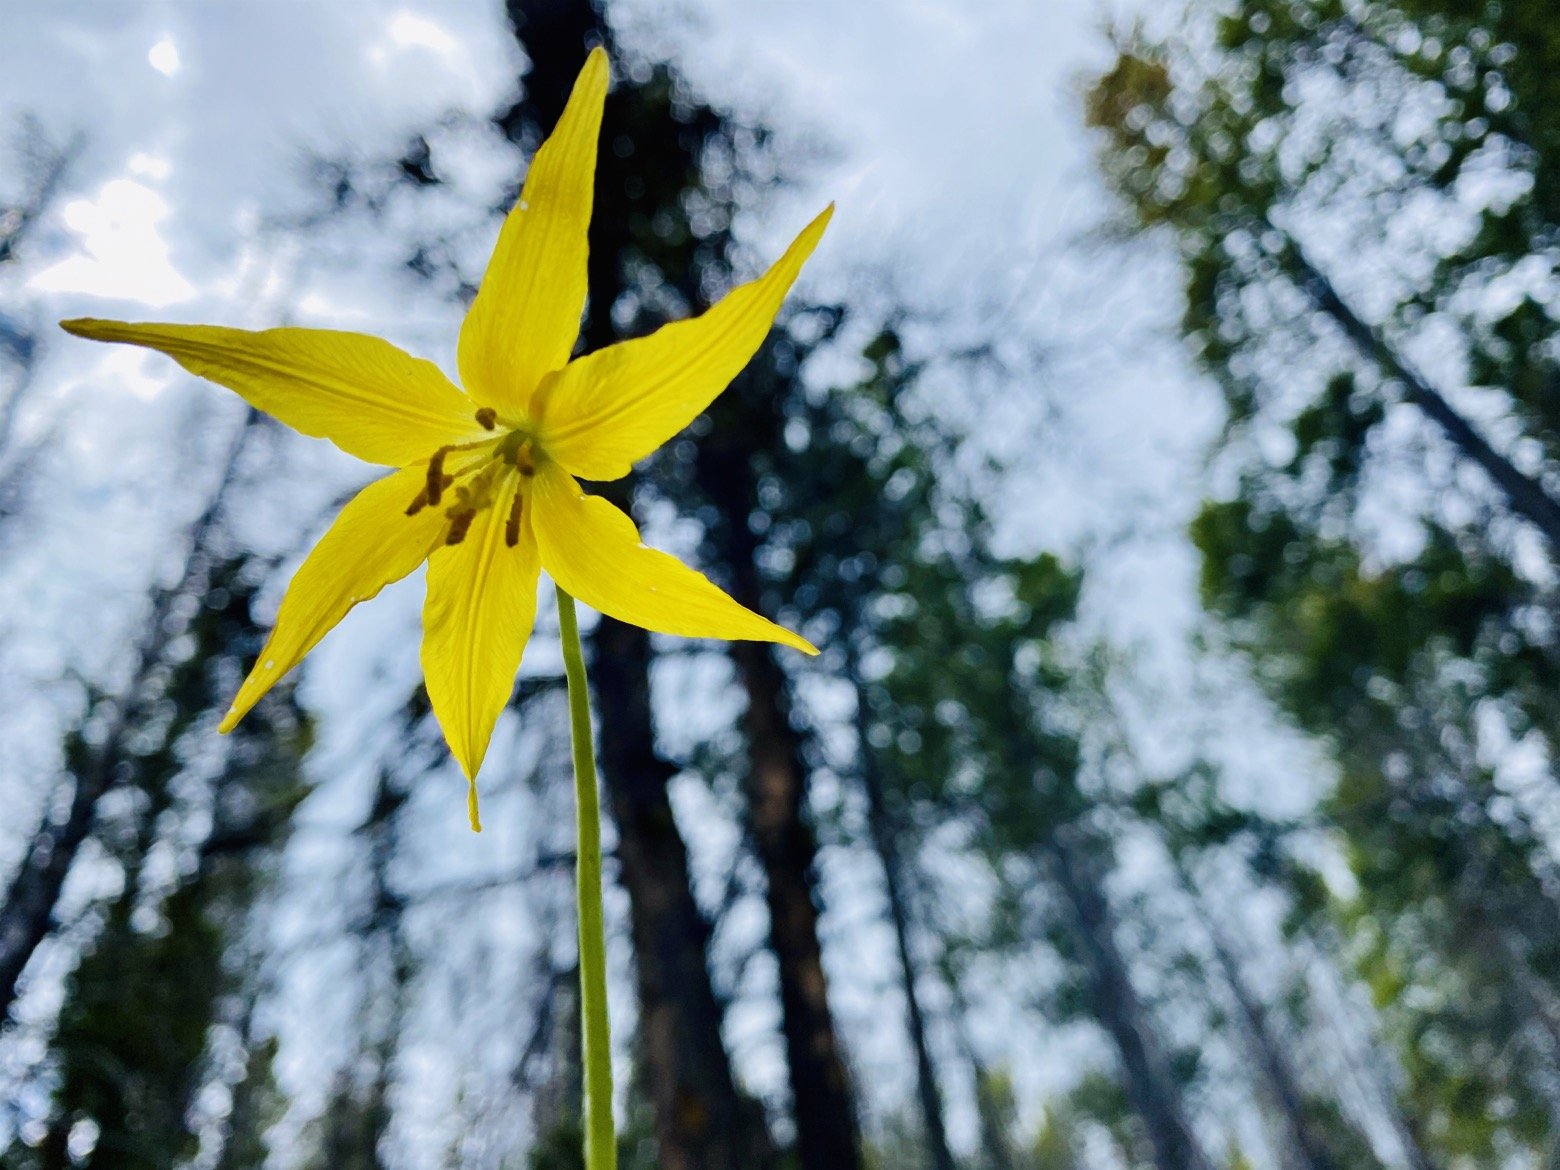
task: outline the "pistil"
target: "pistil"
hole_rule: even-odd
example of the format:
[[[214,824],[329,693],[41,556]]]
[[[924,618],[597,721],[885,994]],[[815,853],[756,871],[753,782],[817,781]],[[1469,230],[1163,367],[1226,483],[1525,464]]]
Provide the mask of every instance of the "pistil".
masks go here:
[[[524,431],[518,430],[512,432],[501,441],[497,451],[498,456],[516,467],[522,475],[529,477],[535,474],[535,440]]]

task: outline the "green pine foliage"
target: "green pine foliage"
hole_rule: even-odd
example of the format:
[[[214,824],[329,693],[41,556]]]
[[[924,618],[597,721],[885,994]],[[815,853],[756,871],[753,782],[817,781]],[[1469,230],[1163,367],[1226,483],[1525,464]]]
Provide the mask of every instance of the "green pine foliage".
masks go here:
[[[241,959],[258,943],[248,934],[249,914],[266,886],[298,801],[307,793],[298,765],[307,744],[307,723],[281,693],[226,743],[217,762],[201,747],[224,706],[236,672],[259,648],[248,610],[258,584],[248,557],[217,562],[164,683],[166,719],[140,729],[120,762],[123,813],[105,824],[99,838],[123,876],[119,892],[100,909],[101,923],[69,980],[50,1048],[55,1086],[47,1134],[36,1150],[18,1156],[18,1167],[95,1166],[152,1170],[191,1159],[200,1145],[194,1117],[197,1093],[213,1073],[206,1056],[212,1028],[257,992]],[[251,1052],[248,1076],[264,1078],[266,1060]],[[172,858],[174,873],[155,863]]]
[[[1403,1076],[1402,1106],[1429,1157],[1470,1166],[1550,1158],[1559,1114],[1560,913],[1554,895],[1555,856],[1537,824],[1555,808],[1557,643],[1552,627],[1554,549],[1480,470],[1472,447],[1434,423],[1404,383],[1412,354],[1426,354],[1425,377],[1509,468],[1553,492],[1560,307],[1532,274],[1554,271],[1560,131],[1555,102],[1557,44],[1539,6],[1471,0],[1357,4],[1331,0],[1266,0],[1238,6],[1199,4],[1169,33],[1124,32],[1115,65],[1088,90],[1089,121],[1101,132],[1103,169],[1140,229],[1167,237],[1183,261],[1186,307],[1182,327],[1199,361],[1223,391],[1229,417],[1214,462],[1226,487],[1193,524],[1207,609],[1287,716],[1330,750],[1339,778],[1321,811],[1352,872],[1354,890],[1316,898],[1314,879],[1295,879],[1294,896],[1315,929],[1336,929],[1375,1002]],[[1542,761],[1538,778],[1514,779],[1503,768],[1520,751]],[[1355,313],[1375,335],[1349,325]]]

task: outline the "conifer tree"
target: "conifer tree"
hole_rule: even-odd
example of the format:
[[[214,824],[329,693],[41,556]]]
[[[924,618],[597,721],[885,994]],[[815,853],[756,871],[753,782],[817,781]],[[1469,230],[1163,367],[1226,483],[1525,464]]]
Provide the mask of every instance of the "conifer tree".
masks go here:
[[[1322,811],[1339,835],[1361,893],[1343,904],[1301,899],[1344,937],[1375,997],[1406,1081],[1401,1105],[1428,1160],[1552,1157],[1559,1079],[1560,917],[1553,894],[1556,859],[1540,827],[1554,812],[1556,641],[1547,623],[1530,620],[1551,607],[1554,538],[1554,305],[1519,274],[1554,271],[1556,235],[1553,43],[1532,6],[1429,0],[1361,6],[1327,0],[1208,7],[1163,41],[1126,37],[1115,65],[1089,92],[1090,119],[1104,134],[1104,169],[1140,226],[1169,235],[1183,261],[1187,299],[1183,328],[1199,360],[1223,389],[1230,416],[1216,456],[1234,490],[1207,504],[1194,526],[1207,607],[1285,713],[1330,749],[1339,778]],[[1512,779],[1514,744],[1542,759],[1542,780]]]
[[[208,777],[211,729],[227,702],[227,690],[260,643],[248,612],[260,579],[250,557],[226,556],[211,566],[184,644],[159,689],[166,718],[141,724],[126,746],[133,769],[133,795],[97,833],[122,875],[121,889],[101,910],[102,922],[68,981],[50,1049],[56,1084],[47,1134],[35,1155],[40,1170],[72,1166],[163,1167],[189,1159],[198,1147],[192,1119],[197,1092],[206,1080],[208,1037],[230,1008],[257,992],[238,957],[259,946],[248,930],[250,913],[266,887],[298,802],[307,790],[299,772],[308,726],[283,693],[256,713],[260,716],[221,746],[215,777]],[[178,859],[171,877],[151,863],[160,856]],[[77,733],[68,754],[91,753]]]
[[[591,675],[600,705],[601,762],[608,808],[618,828],[620,876],[629,894],[640,1011],[638,1040],[653,1101],[661,1159],[668,1168],[768,1165],[775,1153],[760,1108],[742,1094],[720,1036],[722,1008],[708,973],[709,926],[692,892],[685,842],[673,816],[667,786],[679,769],[656,751],[651,699],[652,643],[644,631],[604,617],[594,630]],[[692,96],[672,67],[613,53],[620,67],[605,110],[592,221],[589,277],[592,299],[582,331],[582,346],[592,350],[706,307],[735,271],[730,217],[767,132],[743,125]],[[803,1167],[854,1166],[858,1142],[854,1102],[827,998],[813,897],[814,844],[805,822],[806,765],[789,715],[786,680],[773,663],[752,661],[747,673],[750,812],[766,821],[752,836],[768,879],[798,1151]],[[510,25],[532,64],[520,100],[494,117],[499,130],[527,151],[557,118],[579,62],[592,44],[613,42],[610,26],[591,0],[536,0],[507,6]],[[439,161],[436,151],[400,168],[414,187],[437,184]],[[683,472],[662,458],[647,468],[642,481],[671,492]],[[433,273],[443,252],[436,241],[416,245],[413,268]],[[789,794],[778,804],[758,800],[760,775],[780,776]],[[602,493],[622,507],[633,506],[634,483],[602,484]]]

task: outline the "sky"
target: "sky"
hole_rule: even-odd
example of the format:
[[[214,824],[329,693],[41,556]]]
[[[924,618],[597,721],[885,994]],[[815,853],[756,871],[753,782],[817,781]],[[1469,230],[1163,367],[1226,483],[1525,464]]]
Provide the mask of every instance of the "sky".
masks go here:
[[[1184,640],[1196,620],[1195,567],[1183,530],[1202,493],[1202,454],[1217,422],[1216,393],[1192,372],[1172,335],[1177,301],[1174,267],[1153,242],[1125,253],[1100,238],[1112,215],[1081,125],[1079,81],[1108,61],[1107,21],[1135,6],[1098,0],[680,0],[622,0],[612,10],[626,45],[671,56],[707,99],[763,118],[798,159],[796,183],[741,224],[755,254],[771,254],[826,200],[839,205],[829,236],[803,278],[803,293],[906,303],[938,323],[937,336],[992,344],[1021,375],[978,396],[948,377],[948,410],[974,416],[1015,466],[999,512],[1004,543],[1016,552],[1056,547],[1091,558],[1088,621],[1144,656],[1143,684],[1173,688],[1188,670]],[[453,305],[411,302],[369,240],[346,266],[289,247],[277,227],[318,202],[301,159],[310,152],[380,157],[453,109],[485,113],[506,101],[520,67],[497,4],[482,0],[337,0],[327,3],[12,0],[0,6],[0,133],[32,114],[57,138],[83,135],[84,152],[29,253],[0,287],[0,310],[40,321],[88,314],[259,326],[276,320],[377,331],[450,369],[458,317]],[[46,353],[25,428],[65,427],[68,441],[48,470],[56,522],[0,566],[0,609],[26,597],[27,618],[4,651],[4,665],[31,682],[22,715],[0,728],[0,746],[33,775],[46,774],[61,676],[123,670],[104,627],[131,620],[145,581],[166,569],[182,503],[135,487],[171,475],[209,478],[242,416],[236,402],[190,383],[154,354],[84,345],[45,331]],[[321,753],[348,753],[363,714],[355,697],[371,678],[415,679],[416,584],[406,582],[332,636],[304,681],[304,700],[333,715]],[[285,506],[257,500],[256,541],[292,557],[326,502],[364,476],[334,449],[307,443],[292,452],[301,478]],[[502,191],[521,161],[498,144],[472,153],[461,179],[466,196]],[[1278,733],[1238,736],[1236,773],[1262,776],[1272,755],[1296,750]],[[1250,728],[1257,700],[1226,678],[1232,702],[1201,720]],[[893,1070],[900,1040],[857,1035],[857,1058],[872,1069]],[[840,984],[843,1010],[868,1014],[881,972]],[[347,820],[362,791],[345,788],[312,815]],[[25,817],[0,825],[0,865],[14,858]],[[868,879],[843,860],[829,877],[845,894]],[[754,1041],[758,1078],[776,1075],[778,1050]],[[717,828],[697,846],[713,858],[734,845]],[[1172,738],[1147,726],[1145,744],[1173,758]],[[36,811],[41,792],[1,793]],[[445,795],[456,827],[464,813],[453,789]],[[0,170],[0,191],[11,195],[18,175]],[[681,792],[684,811],[698,813],[700,794]]]

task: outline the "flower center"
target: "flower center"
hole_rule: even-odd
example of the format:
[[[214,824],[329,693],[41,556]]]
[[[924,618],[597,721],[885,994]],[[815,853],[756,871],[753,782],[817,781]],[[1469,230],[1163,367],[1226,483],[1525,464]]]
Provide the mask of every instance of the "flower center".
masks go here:
[[[535,476],[537,453],[535,437],[525,430],[516,427],[497,439],[439,447],[429,459],[424,487],[405,509],[406,516],[418,515],[424,508],[443,505],[448,524],[443,543],[456,546],[465,539],[478,513],[496,504],[502,485],[511,468],[524,480]],[[519,542],[524,495],[517,484],[510,504],[504,530],[506,546],[515,547]],[[497,412],[486,406],[476,412],[476,419],[487,431],[497,429]],[[486,457],[457,460],[452,470],[446,470],[451,457],[484,449]]]

